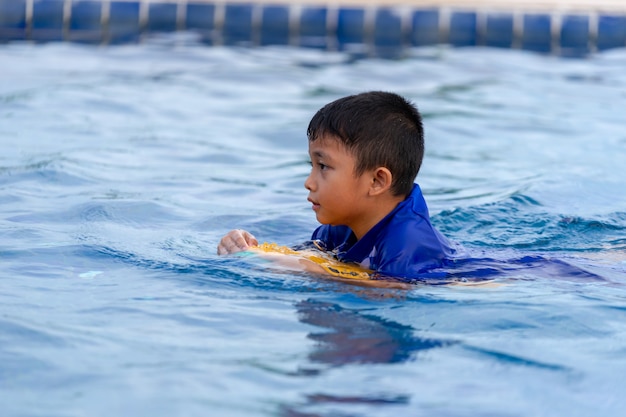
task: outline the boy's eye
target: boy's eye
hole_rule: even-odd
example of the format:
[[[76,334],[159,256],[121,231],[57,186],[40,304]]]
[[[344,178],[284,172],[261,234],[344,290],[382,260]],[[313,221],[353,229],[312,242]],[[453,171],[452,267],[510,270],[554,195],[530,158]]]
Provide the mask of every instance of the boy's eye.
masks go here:
[[[321,170],[325,170],[329,167],[325,164],[320,162],[315,162],[315,163],[312,161],[308,161],[309,165],[318,167]]]

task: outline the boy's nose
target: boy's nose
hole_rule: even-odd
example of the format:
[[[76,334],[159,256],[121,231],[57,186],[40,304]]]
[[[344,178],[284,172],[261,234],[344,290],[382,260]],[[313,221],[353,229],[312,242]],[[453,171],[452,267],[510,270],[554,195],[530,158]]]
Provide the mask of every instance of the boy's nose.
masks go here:
[[[307,190],[312,191],[313,183],[312,179],[311,178],[311,174],[309,174],[306,179],[304,183],[304,186]]]

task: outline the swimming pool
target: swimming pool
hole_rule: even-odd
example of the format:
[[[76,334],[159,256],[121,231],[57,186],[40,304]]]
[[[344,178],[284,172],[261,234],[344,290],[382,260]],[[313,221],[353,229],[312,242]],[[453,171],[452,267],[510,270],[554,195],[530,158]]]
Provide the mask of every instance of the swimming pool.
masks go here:
[[[403,60],[355,59],[348,54],[287,47],[247,48],[203,47],[187,32],[141,44],[102,48],[60,43],[37,45],[14,43],[0,46],[0,257],[2,261],[0,301],[0,393],[3,416],[149,415],[154,416],[412,416],[622,416],[626,367],[626,207],[624,107],[626,100],[626,51],[618,49],[576,61],[513,50],[434,48],[411,49]],[[427,155],[419,177],[436,226],[478,256],[493,257],[498,287],[415,286],[411,291],[368,289],[308,276],[267,271],[264,266],[214,255],[220,235],[234,227],[248,228],[263,240],[293,245],[307,239],[316,224],[302,184],[309,170],[305,131],[310,116],[325,103],[340,96],[370,89],[394,90],[414,100],[425,116]],[[590,274],[561,273],[560,262]],[[525,265],[507,269],[508,259],[525,260]],[[557,261],[545,265],[534,257]]]

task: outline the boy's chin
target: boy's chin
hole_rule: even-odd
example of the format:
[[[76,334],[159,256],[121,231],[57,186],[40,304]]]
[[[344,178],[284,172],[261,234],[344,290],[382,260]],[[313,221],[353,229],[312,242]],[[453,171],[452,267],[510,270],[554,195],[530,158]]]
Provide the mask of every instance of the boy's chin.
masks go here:
[[[317,221],[321,224],[324,225],[334,225],[334,224],[323,217],[319,216],[316,216]]]
[[[341,223],[330,221],[327,219],[316,217],[318,222],[323,225],[336,226],[341,226],[345,224]]]
[[[345,224],[346,223],[341,223],[337,221],[333,221],[333,219],[329,219],[329,218],[322,215],[318,212],[316,214],[316,218],[319,223],[323,225],[336,226],[344,226]]]

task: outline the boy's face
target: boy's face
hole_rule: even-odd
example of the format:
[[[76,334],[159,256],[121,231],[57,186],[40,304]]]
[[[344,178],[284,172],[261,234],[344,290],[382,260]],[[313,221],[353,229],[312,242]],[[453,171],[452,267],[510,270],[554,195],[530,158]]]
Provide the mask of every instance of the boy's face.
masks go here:
[[[354,230],[367,218],[367,197],[370,184],[368,175],[355,176],[355,169],[356,159],[339,140],[332,137],[321,137],[314,141],[309,141],[309,153],[312,165],[311,172],[305,181],[304,185],[309,191],[308,201],[312,203],[318,221],[323,224],[338,225],[345,225]]]

